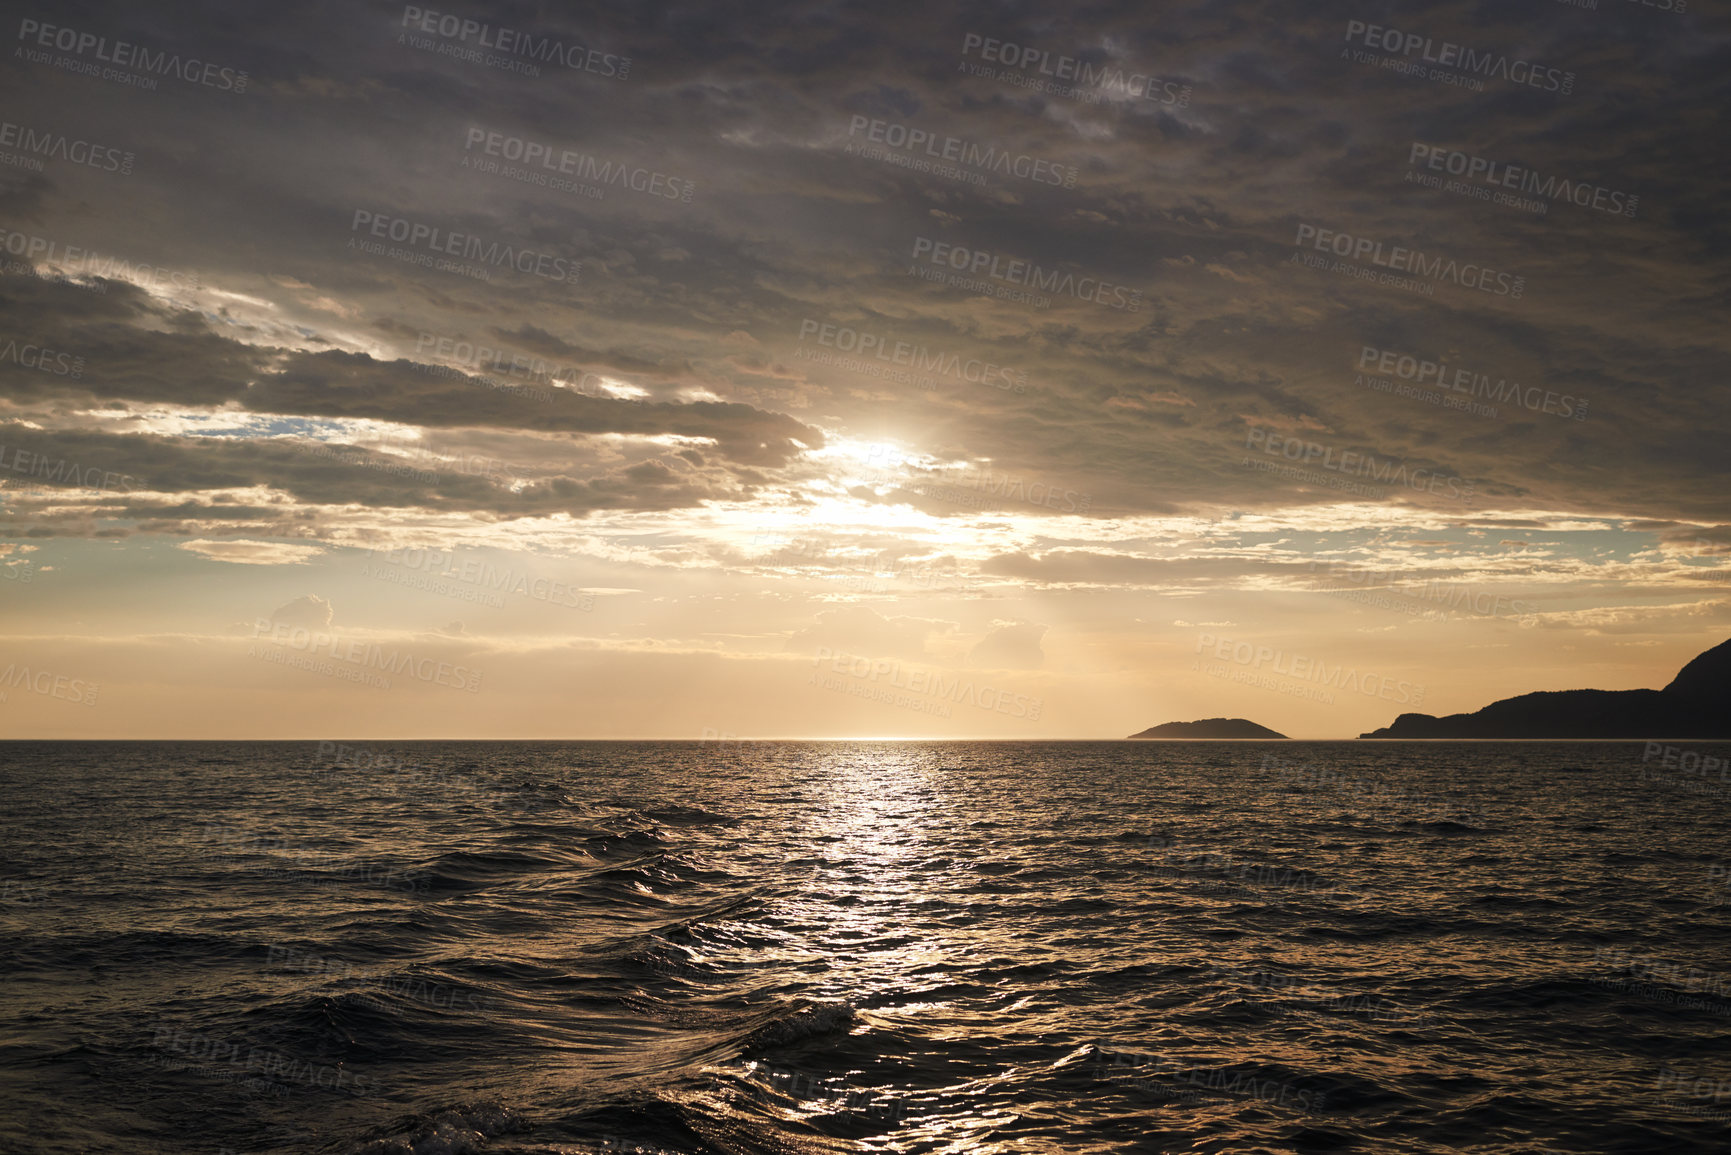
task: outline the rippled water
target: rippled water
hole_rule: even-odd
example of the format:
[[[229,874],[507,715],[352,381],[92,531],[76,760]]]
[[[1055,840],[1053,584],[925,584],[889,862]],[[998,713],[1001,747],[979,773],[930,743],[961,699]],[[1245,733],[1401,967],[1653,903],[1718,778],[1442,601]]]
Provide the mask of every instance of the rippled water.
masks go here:
[[[1731,1128],[1731,954],[1726,785],[1642,761],[1642,743],[796,743],[738,746],[692,743],[419,743],[382,746],[403,768],[317,743],[4,743],[0,826],[0,1150],[7,1152],[792,1152],[1421,1151],[1724,1152]]]

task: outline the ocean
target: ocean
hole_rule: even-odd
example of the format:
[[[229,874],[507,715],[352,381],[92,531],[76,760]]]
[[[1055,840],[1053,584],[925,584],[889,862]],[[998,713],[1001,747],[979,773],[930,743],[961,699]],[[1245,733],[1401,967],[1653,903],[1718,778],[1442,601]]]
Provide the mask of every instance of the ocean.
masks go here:
[[[0,1152],[396,1155],[773,1152],[1724,1152],[1731,1144],[1730,742],[329,742],[0,743]]]

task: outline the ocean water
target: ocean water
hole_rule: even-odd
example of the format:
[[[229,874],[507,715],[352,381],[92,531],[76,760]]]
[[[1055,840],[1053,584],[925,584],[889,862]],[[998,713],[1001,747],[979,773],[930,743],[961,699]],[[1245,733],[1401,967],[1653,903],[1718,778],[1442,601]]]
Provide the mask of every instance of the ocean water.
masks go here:
[[[192,1153],[913,1152],[1722,1152],[1731,1148],[1731,824],[1723,742],[1661,752],[1640,743],[58,743],[0,744],[0,1153]]]

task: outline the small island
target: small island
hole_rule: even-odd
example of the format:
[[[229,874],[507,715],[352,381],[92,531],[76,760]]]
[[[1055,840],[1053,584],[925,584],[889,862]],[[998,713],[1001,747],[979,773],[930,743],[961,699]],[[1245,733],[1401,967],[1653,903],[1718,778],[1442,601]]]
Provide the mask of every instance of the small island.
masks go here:
[[[1128,739],[1286,739],[1284,735],[1245,719],[1215,718],[1188,722],[1170,722],[1130,735]]]

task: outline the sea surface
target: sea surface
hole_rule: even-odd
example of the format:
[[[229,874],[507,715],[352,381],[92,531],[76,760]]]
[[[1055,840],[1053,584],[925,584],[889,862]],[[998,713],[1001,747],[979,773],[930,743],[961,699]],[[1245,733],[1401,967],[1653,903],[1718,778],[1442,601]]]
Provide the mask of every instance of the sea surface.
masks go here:
[[[225,1153],[925,1152],[1726,1152],[1731,1147],[1731,779],[1703,759],[1731,757],[1731,744],[1464,742],[691,743],[0,743],[0,1153]]]

